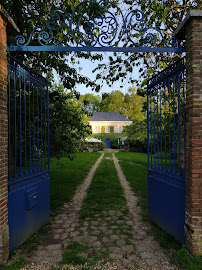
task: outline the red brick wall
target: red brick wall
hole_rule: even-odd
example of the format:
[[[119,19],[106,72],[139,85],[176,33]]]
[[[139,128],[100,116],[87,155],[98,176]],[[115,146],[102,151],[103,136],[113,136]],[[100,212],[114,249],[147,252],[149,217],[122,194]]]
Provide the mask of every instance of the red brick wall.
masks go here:
[[[186,61],[187,83],[187,94],[186,117],[186,203],[185,224],[186,242],[190,251],[195,254],[202,255],[202,17],[197,18],[191,18],[186,28]]]
[[[7,65],[6,42],[6,24],[0,14],[0,264],[6,262],[8,257],[9,251],[9,244],[8,221],[8,211],[7,207],[8,197],[8,189],[7,191],[8,183],[8,154],[7,150],[8,146],[8,130],[7,107]]]

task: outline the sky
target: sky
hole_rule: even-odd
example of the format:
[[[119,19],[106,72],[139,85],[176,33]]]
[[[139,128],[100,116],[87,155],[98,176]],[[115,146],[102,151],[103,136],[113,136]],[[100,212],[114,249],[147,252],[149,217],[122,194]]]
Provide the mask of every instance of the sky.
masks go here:
[[[80,61],[82,66],[81,74],[87,76],[87,77],[95,79],[96,75],[96,73],[92,73],[92,70],[100,63],[101,63],[100,61],[95,61],[97,62],[93,63],[87,60],[83,59]],[[115,82],[113,86],[112,84],[112,87],[109,87],[105,82],[100,92],[101,93],[109,93],[114,90],[119,90],[123,92],[123,93],[127,92],[128,88],[132,86],[134,86],[129,82],[127,80],[126,78],[123,88],[120,87],[121,83],[120,81]],[[81,94],[89,93],[93,93],[90,88],[87,88],[83,85],[77,85],[77,90],[81,92]],[[107,63],[107,59],[109,55],[109,53],[105,53],[103,56],[104,58],[105,59],[101,62],[103,63]],[[135,69],[133,73],[134,73],[134,77],[136,73],[136,80],[138,78],[137,69],[136,69]],[[135,71],[136,70],[136,72]]]
[[[131,87],[136,85],[131,84],[126,78],[123,84],[119,81],[115,82],[110,88],[105,82],[103,85],[99,93],[96,93],[94,90],[93,92],[89,86],[88,89],[85,85],[81,84],[77,84],[76,87],[76,91],[80,92],[81,95],[88,93],[91,93],[97,95],[102,95],[102,93],[110,93],[110,92],[115,90],[119,90],[125,94],[128,90]],[[106,52],[104,53],[103,54],[103,59],[102,61],[98,61],[92,62],[90,60],[84,59],[79,59],[81,68],[79,69],[79,73],[93,80],[96,78],[96,73],[91,72],[97,67],[98,63],[99,64],[108,62],[108,58],[111,53],[112,56],[112,53]],[[134,66],[133,73],[133,78],[135,79],[139,79],[139,74],[138,69]],[[55,82],[59,84],[59,78],[55,73]],[[123,87],[122,88],[119,86],[123,85]],[[124,55],[123,53],[123,57],[124,59]],[[100,83],[102,83],[101,80]]]

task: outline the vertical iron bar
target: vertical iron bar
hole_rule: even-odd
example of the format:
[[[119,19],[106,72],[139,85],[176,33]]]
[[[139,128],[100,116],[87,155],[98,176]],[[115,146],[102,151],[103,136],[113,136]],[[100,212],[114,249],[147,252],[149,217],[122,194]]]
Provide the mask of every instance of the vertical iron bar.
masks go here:
[[[29,82],[29,172],[31,175],[31,96],[30,98],[31,93],[31,89],[30,80]]]
[[[15,121],[14,119],[15,123],[15,180],[17,176],[17,174],[16,176],[17,164],[17,118],[16,113],[17,115],[16,100],[16,70],[14,73],[14,115]]]
[[[152,136],[152,99],[151,94],[151,90],[150,88],[150,93],[149,97],[150,103],[150,127],[151,137],[150,135],[151,139],[150,137],[151,152],[151,169],[153,165],[153,164],[152,161],[153,163],[152,154],[153,156],[152,148],[153,150],[152,145],[152,141],[153,143]]]
[[[34,108],[35,110],[34,105],[34,93],[35,95],[34,91],[35,93],[34,89],[34,85],[32,85],[33,87],[33,163],[34,173],[35,171],[35,115]]]
[[[46,171],[46,162],[47,162],[46,160],[47,156],[46,158],[47,152],[47,144],[46,131],[47,127],[46,118],[46,112],[47,114],[46,107],[46,103],[47,101],[46,96],[46,92],[44,88],[44,121],[45,133],[44,137],[45,135],[44,141],[44,145],[45,151],[44,156],[45,154],[45,164],[44,168]]]
[[[183,174],[185,177],[186,165],[186,113],[185,115],[186,111],[185,109],[186,101],[185,86],[185,68],[183,65],[183,115],[184,131],[184,174]]]
[[[154,106],[154,119],[153,123],[154,129],[154,166],[156,169],[156,156],[155,152],[156,148],[155,150],[156,147],[155,136],[156,135],[155,132],[156,134],[155,129],[155,123],[156,125],[155,120],[155,107],[156,109],[155,102],[155,93],[153,88],[153,100],[154,104],[153,102]]]
[[[161,171],[162,169],[162,151],[163,153],[162,144],[162,87],[160,90],[160,132],[161,140],[160,138],[161,142]],[[165,83],[163,83],[163,88],[165,92]]]
[[[171,139],[170,128],[171,130],[170,124],[171,122],[170,117],[171,113],[170,106],[170,94],[171,92],[170,79],[168,79],[168,86],[169,100],[169,164],[170,174],[172,170],[171,167]]]
[[[158,164],[157,168],[158,166],[158,171],[159,169],[159,122],[158,124],[159,118],[158,114],[159,112],[158,104],[159,102],[159,98],[158,97],[159,93],[158,89],[159,91],[159,85],[157,85],[157,152]]]
[[[47,82],[47,131],[48,147],[48,171],[50,174],[50,147],[49,132],[49,99],[48,84],[48,80]]]
[[[150,161],[149,163],[150,159],[150,155],[149,150],[150,149],[149,144],[149,96],[148,91],[149,93],[148,86],[147,84],[147,153],[148,157],[147,155],[148,163],[148,171],[150,168]]]
[[[178,168],[178,172],[180,176],[181,166],[181,161],[180,154],[181,156],[180,146],[181,142],[180,141],[180,79],[181,73],[179,73],[178,76],[178,163],[179,161]]]
[[[176,77],[174,77],[173,86],[173,134],[174,150],[174,168],[173,172],[175,175],[176,167],[175,161],[176,163],[175,154],[175,95],[176,81]]]
[[[22,102],[21,91],[22,86],[21,83],[21,74],[19,74],[19,96],[20,102],[19,100],[20,105],[19,103],[20,110],[19,115],[20,113],[20,177],[22,174],[22,117],[21,112],[22,114],[21,109]]]
[[[43,119],[42,120],[43,116],[42,118],[43,114],[42,107],[42,95],[43,87],[41,87],[40,92],[40,99],[41,113],[41,169],[42,171],[43,163],[43,127],[42,123]]]
[[[38,95],[39,88],[37,87],[36,91],[37,89],[37,170],[39,170],[39,93]]]
[[[26,130],[26,116],[27,118],[26,113],[26,85],[25,74],[24,77],[24,117],[25,121],[24,119],[25,131],[25,135],[24,133],[25,139],[24,137],[25,143],[24,141],[25,145],[25,175],[27,175],[27,145]]]
[[[164,91],[165,102],[164,109],[165,111],[164,112],[165,120],[164,118],[165,124],[165,133],[164,131],[165,135],[165,139],[164,137],[165,143],[165,150],[164,148],[165,152],[165,171],[167,171],[167,160],[166,153],[167,155],[166,150],[166,141],[167,143],[166,134],[167,136],[166,130],[167,126],[166,123],[167,125],[166,121],[167,123],[166,118],[166,92]]]
[[[8,178],[10,181],[11,175],[10,169],[11,161],[11,132],[10,128],[11,124],[10,121],[11,123],[11,111],[10,111],[11,93],[10,94],[11,90],[11,74],[10,65],[8,65]]]

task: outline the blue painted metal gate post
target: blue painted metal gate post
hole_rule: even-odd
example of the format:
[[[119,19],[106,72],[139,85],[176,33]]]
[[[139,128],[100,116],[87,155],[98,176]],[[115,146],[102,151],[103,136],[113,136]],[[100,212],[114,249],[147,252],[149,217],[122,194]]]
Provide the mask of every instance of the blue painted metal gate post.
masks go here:
[[[8,162],[8,214],[10,241],[10,252],[12,252],[37,230],[49,222],[50,200],[50,182],[49,147],[49,104],[48,81],[43,77],[27,67],[13,57],[9,56],[8,59],[8,127],[9,131],[8,142],[8,153],[9,157]]]
[[[147,91],[147,120],[148,142],[148,185],[149,207],[149,215],[152,221],[153,221],[165,230],[175,236],[176,239],[184,242],[185,204],[185,124],[185,104],[186,100],[185,85],[185,70],[184,59],[181,59],[155,76],[148,80]]]

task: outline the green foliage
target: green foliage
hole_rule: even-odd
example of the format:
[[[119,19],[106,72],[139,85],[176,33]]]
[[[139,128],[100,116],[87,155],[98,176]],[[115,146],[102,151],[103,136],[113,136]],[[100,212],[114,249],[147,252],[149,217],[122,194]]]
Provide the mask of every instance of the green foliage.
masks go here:
[[[37,232],[29,238],[28,239],[23,245],[22,248],[23,251],[29,254],[38,247],[40,243],[39,238],[39,233]]]
[[[110,133],[114,133],[114,126],[110,126]]]
[[[118,143],[118,139],[124,136],[123,133],[95,133],[97,134],[93,134],[92,137],[102,140],[104,142],[109,139],[111,144],[111,148],[113,149],[117,149],[121,147]]]
[[[201,270],[202,262],[202,256],[194,256],[190,255],[190,254],[186,248],[184,244],[177,252],[177,257],[176,255],[175,263],[177,263],[182,269],[187,270]]]
[[[146,116],[145,112],[143,112],[144,103],[146,102],[146,98],[144,97],[139,96],[134,88],[130,88],[126,94],[125,95],[120,91],[119,90],[113,91],[109,94],[105,94],[102,96],[102,100],[99,105],[98,110],[104,112],[117,112],[128,118],[130,120],[135,121],[140,121],[145,120]]]
[[[100,151],[104,149],[106,145],[104,141],[103,141],[99,143],[90,143],[86,142],[82,145],[81,149],[85,150],[85,149],[89,148]]]
[[[76,53],[74,52],[56,52],[52,53],[42,52],[31,52],[27,53],[17,52],[11,52],[13,56],[31,66],[35,70],[41,74],[45,74],[49,81],[54,81],[54,73],[55,71],[66,89],[73,89],[77,83],[84,84],[91,87],[92,90],[99,91],[100,87],[97,83],[86,77],[80,74],[79,69],[74,67],[79,65],[79,58],[91,60],[101,60],[103,56],[95,53],[83,52]],[[73,9],[79,1],[59,0],[60,1],[49,0],[8,0],[3,3],[4,8],[14,20],[21,32],[25,36],[26,42],[35,26],[46,25],[50,16],[51,8],[58,7],[65,10],[70,18]],[[64,32],[68,30],[68,25],[64,25],[60,30],[54,32],[54,41],[61,41],[64,37]],[[95,3],[89,6],[89,12],[99,14],[99,10],[98,5]],[[37,39],[38,35],[37,30],[31,45],[38,45]],[[71,42],[72,38],[71,35],[65,39],[66,43]],[[9,41],[13,41],[13,37],[9,37]],[[58,24],[52,26],[57,28]],[[42,29],[46,31],[48,29]]]
[[[132,150],[136,152],[147,152],[147,121],[145,120],[141,121],[133,121],[133,124],[128,126],[125,126],[123,132],[126,137],[127,135],[127,140],[129,145],[131,149]]]
[[[130,53],[115,53],[111,57],[111,54],[108,59],[108,63],[99,66],[93,71],[99,71],[99,75],[103,81],[106,81],[109,86],[110,86],[117,81],[122,82],[122,86],[124,86],[125,82],[130,81],[132,85],[135,83],[140,86],[139,91],[144,95],[146,92],[146,85],[147,79],[151,77],[155,73],[163,69],[168,66],[168,64],[173,62],[181,57],[181,54],[171,53]],[[172,0],[174,1],[166,0],[138,0],[134,1],[130,0],[121,0],[117,3],[125,7],[125,11],[137,8],[143,12],[147,25],[151,27],[155,27],[162,30],[167,42],[183,19],[184,19],[190,9],[202,9],[201,0],[188,0],[184,1],[180,0]],[[130,35],[133,40],[137,42],[136,38],[141,36],[142,32],[138,35],[136,31],[131,31]],[[135,81],[133,72],[134,68],[138,68],[140,74],[139,78]],[[134,46],[130,40],[126,39],[123,45],[125,47],[130,47]],[[158,46],[161,47],[163,46],[162,42],[157,36]]]
[[[91,133],[91,127],[87,121],[85,117],[86,112],[83,107],[77,104],[73,95],[73,93],[66,93],[64,89],[58,87],[58,91],[55,91],[50,94],[49,111],[49,118],[50,140],[50,152],[51,156],[59,158],[65,156],[66,156],[72,159],[74,154],[80,146],[81,142]]]
[[[79,101],[83,104],[84,108],[88,113],[88,115],[92,115],[93,113],[94,112],[98,110],[101,100],[101,97],[99,95],[95,95],[90,93],[86,93],[88,94],[81,95],[79,99]]]
[[[104,253],[102,250],[98,250],[90,246],[76,242],[72,242],[68,244],[65,250],[62,255],[62,261],[59,263],[63,264],[67,264],[83,266],[81,265],[85,266],[81,268],[79,266],[79,269],[86,269],[90,270],[94,268],[93,266],[95,266],[98,262],[102,260],[103,263],[105,263],[105,259],[104,261],[103,259],[107,254],[106,250]],[[82,255],[85,254],[87,255],[89,253],[91,254],[91,258],[87,258]]]
[[[105,133],[105,126],[102,126],[101,129],[101,133]]]
[[[7,265],[0,265],[0,269],[3,270],[19,270],[25,266],[26,264],[26,258],[22,256],[19,256],[15,261]]]
[[[89,260],[81,255],[79,253],[83,252],[88,251],[88,246],[86,245],[75,242],[69,243],[66,249],[63,253],[62,255],[62,259],[61,264],[67,264],[78,265],[82,265],[86,264]]]

